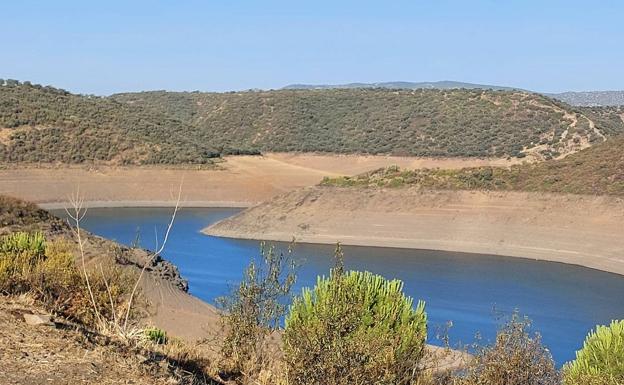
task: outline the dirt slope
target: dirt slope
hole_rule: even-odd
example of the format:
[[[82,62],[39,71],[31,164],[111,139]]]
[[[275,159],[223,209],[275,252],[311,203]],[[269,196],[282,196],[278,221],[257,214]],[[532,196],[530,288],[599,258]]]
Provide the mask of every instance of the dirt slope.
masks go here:
[[[290,241],[294,235],[299,242],[332,243],[339,241],[345,244],[444,250],[524,257],[569,263],[624,274],[624,200],[612,197],[592,197],[586,196],[507,192],[427,191],[412,188],[378,189],[365,189],[330,187],[312,187],[285,194],[204,229],[205,234],[230,237]]]
[[[56,326],[31,326],[24,322],[23,314],[46,314],[42,310],[22,298],[11,298],[0,296],[0,383],[4,385],[30,385],[97,384],[102,385],[125,384],[152,385],[177,383],[165,364],[151,360],[139,353],[110,343],[100,336],[86,334],[75,329],[75,325],[61,322]]]
[[[175,202],[173,191],[177,192],[180,181],[184,179],[183,193],[186,206],[247,206],[256,204],[288,191],[319,183],[324,176],[353,175],[377,168],[398,165],[402,167],[428,167],[455,168],[490,165],[509,166],[515,162],[502,159],[441,159],[406,157],[338,155],[288,154],[268,154],[264,156],[237,156],[227,157],[217,170],[200,170],[185,168],[139,167],[73,167],[44,165],[40,168],[11,166],[5,169],[0,168],[0,193],[17,197],[37,203],[54,203],[60,207],[78,189],[91,206],[170,206]]]
[[[141,321],[145,324],[156,326],[165,330],[172,335],[191,341],[207,337],[219,327],[219,318],[215,308],[186,292],[186,282],[180,275],[176,267],[169,262],[158,257],[148,262],[151,256],[146,250],[127,248],[109,240],[85,232],[83,236],[85,240],[85,256],[88,264],[96,265],[102,261],[112,261],[124,267],[139,272],[144,264],[148,264],[142,283],[142,294],[147,306],[147,317]],[[74,239],[71,229],[65,222],[30,203],[0,195],[0,236],[17,231],[42,231],[48,240],[60,238],[70,240]]]

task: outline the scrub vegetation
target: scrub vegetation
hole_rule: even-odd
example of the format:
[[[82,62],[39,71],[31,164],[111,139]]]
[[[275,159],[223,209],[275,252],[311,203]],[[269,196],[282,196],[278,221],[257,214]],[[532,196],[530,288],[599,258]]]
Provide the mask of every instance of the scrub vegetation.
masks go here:
[[[118,102],[110,98],[82,95],[74,95],[64,90],[25,83],[12,83],[0,87],[0,161],[29,163],[46,162],[74,163],[95,162],[111,162],[117,164],[175,164],[180,163],[205,164],[221,154],[215,148],[203,144],[187,134],[191,131],[188,126],[161,113],[136,107]]]
[[[624,137],[621,136],[561,159],[529,164],[514,165],[509,168],[483,167],[465,168],[457,170],[426,169],[404,170],[397,167],[389,167],[351,177],[325,178],[320,184],[326,186],[355,187],[374,187],[395,188],[411,186],[434,189],[469,190],[503,190],[601,195],[624,195],[624,154],[621,150],[624,145]]]
[[[624,383],[624,320],[620,321],[613,321],[609,326],[597,326],[596,330],[589,333],[581,350],[577,352],[576,359],[564,367],[564,372],[566,383],[572,385],[591,384],[589,385],[597,384],[612,385]]]
[[[226,148],[243,143],[261,151],[286,151],[385,154],[423,156],[450,157],[523,157],[524,150],[542,145],[547,153],[564,153],[570,140],[594,143],[602,140],[601,136],[592,130],[581,109],[574,111],[572,107],[540,95],[517,91],[501,91],[454,89],[447,90],[425,89],[410,90],[374,89],[328,89],[324,90],[292,90],[215,93],[185,92],[180,93],[159,91],[113,95],[113,99],[159,111],[187,123],[207,134],[206,139]],[[609,132],[624,132],[624,122],[613,121]]]
[[[517,91],[466,90],[425,90],[349,89],[257,91],[221,93],[177,92],[162,91],[121,94],[105,97],[72,94],[62,89],[11,80],[0,84],[0,162],[25,163],[55,162],[76,164],[94,162],[124,165],[135,164],[211,164],[215,158],[230,154],[257,154],[268,151],[382,154],[445,157],[523,157],[529,154],[546,159],[567,154],[624,131],[624,123],[615,109],[577,109],[541,95]]]

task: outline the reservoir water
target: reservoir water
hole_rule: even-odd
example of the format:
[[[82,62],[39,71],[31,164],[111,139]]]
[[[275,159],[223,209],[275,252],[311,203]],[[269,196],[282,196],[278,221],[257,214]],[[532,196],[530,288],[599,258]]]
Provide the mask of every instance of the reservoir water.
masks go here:
[[[429,320],[429,343],[441,344],[435,337],[437,329],[452,321],[452,326],[448,333],[452,345],[473,343],[478,332],[481,336],[481,343],[491,341],[502,316],[508,315],[516,309],[533,321],[532,330],[540,333],[559,365],[573,358],[589,330],[597,324],[607,324],[613,319],[624,319],[624,277],[618,275],[570,265],[517,258],[446,252],[385,248],[344,246],[346,268],[371,271],[387,278],[397,278],[404,281],[406,294],[426,301]],[[180,210],[163,256],[178,266],[183,276],[188,279],[191,294],[211,303],[239,281],[244,269],[252,258],[259,256],[259,242],[206,236],[200,233],[201,229],[214,222],[235,214],[238,209],[225,209],[189,208]],[[160,240],[171,215],[171,209],[156,208],[108,208],[89,210],[83,223],[84,227],[94,233],[129,245],[139,236],[141,247],[154,249],[156,232]],[[333,262],[333,245],[296,244],[293,254],[300,265],[295,293],[299,292],[301,287],[314,285],[317,275],[327,274]],[[288,245],[276,243],[278,248],[286,249]],[[63,216],[64,212],[56,211],[56,215]]]

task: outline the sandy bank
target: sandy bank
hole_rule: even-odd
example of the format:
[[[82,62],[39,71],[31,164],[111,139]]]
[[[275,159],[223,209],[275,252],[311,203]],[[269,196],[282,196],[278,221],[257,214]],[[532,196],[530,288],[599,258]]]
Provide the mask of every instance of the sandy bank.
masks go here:
[[[198,170],[190,168],[143,167],[83,166],[63,166],[47,165],[26,167],[10,165],[0,169],[0,194],[10,195],[40,204],[44,203],[46,208],[62,208],[69,197],[78,190],[91,207],[127,206],[160,207],[173,205],[179,184],[184,178],[183,195],[185,207],[247,207],[268,200],[277,195],[300,188],[318,184],[324,176],[351,175],[394,164],[407,168],[425,167],[456,168],[489,164],[503,166],[510,165],[511,161],[496,159],[440,159],[405,157],[341,155],[287,154],[267,154],[263,156],[227,156],[217,169]]]
[[[204,233],[217,236],[288,241],[294,236],[300,242],[325,243],[340,242],[351,245],[397,247],[468,252],[529,258],[575,264],[624,275],[624,200],[617,198],[546,194],[500,192],[422,191],[415,189],[370,189],[311,187],[279,196],[268,202],[249,209],[204,229]]]
[[[172,200],[162,201],[158,200],[146,201],[122,200],[120,201],[86,201],[83,203],[83,207],[88,208],[99,208],[148,207],[158,208],[169,207],[175,207],[176,201]],[[204,207],[213,208],[244,208],[249,207],[253,204],[249,202],[223,201],[182,201],[179,207],[194,208]],[[48,210],[63,209],[67,207],[67,202],[51,202],[47,203],[41,203],[37,205],[44,209]]]

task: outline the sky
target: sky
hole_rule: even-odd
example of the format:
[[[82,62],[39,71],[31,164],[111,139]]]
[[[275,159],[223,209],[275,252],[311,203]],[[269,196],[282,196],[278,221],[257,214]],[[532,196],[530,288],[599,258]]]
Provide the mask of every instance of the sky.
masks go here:
[[[73,92],[102,95],[126,91],[154,90],[219,91],[280,88],[291,83],[331,84],[357,82],[450,80],[510,86],[541,92],[624,89],[624,1],[529,0],[331,1],[156,0],[50,1],[5,1],[0,9],[0,77],[56,86]]]

